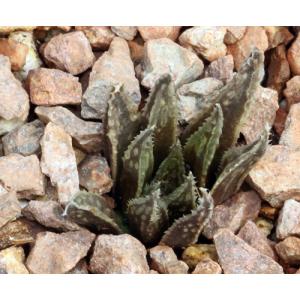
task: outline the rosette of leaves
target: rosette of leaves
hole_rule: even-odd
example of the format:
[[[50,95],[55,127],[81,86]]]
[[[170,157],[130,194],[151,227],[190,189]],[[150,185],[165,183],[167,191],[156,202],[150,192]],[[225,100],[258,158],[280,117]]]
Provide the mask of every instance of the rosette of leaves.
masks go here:
[[[178,118],[178,101],[174,83],[169,75],[162,76],[151,91],[144,108],[140,111],[132,102],[121,87],[113,92],[109,101],[105,123],[108,148],[108,155],[114,181],[114,196],[119,200],[123,219],[105,204],[103,197],[82,192],[75,196],[66,209],[71,218],[83,225],[96,227],[101,232],[121,233],[125,231],[124,223],[129,224],[129,230],[148,246],[158,242],[174,247],[183,247],[196,242],[203,228],[211,216],[213,207],[223,202],[237,192],[251,168],[265,152],[268,142],[268,129],[261,133],[261,137],[251,144],[237,147],[240,129],[249,107],[253,101],[253,96],[262,78],[263,54],[255,49],[232,80],[221,89],[206,98],[199,99],[199,109],[188,126],[180,133]]]

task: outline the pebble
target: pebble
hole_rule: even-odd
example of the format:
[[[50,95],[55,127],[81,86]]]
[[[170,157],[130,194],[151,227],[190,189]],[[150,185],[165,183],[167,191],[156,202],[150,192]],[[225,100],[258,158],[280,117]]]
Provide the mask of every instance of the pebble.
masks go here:
[[[27,274],[29,273],[24,264],[25,256],[24,251],[22,247],[11,247],[0,251],[0,274]]]
[[[276,47],[281,44],[287,45],[293,38],[294,37],[293,34],[291,34],[287,27],[281,26],[264,26],[264,29],[266,33],[268,38],[269,48],[273,48]]]
[[[44,174],[50,177],[51,183],[57,187],[59,201],[61,205],[66,205],[71,199],[79,190],[79,180],[75,154],[72,145],[72,140],[70,135],[65,132],[62,128],[51,122],[49,122],[45,128],[45,132],[41,142],[42,155],[41,160],[41,169]]]
[[[128,234],[114,235],[109,235],[103,234],[98,236],[95,242],[94,251],[91,258],[89,267],[92,273],[107,274],[128,274],[130,273],[145,274],[149,273],[149,268],[146,257],[147,252],[146,249],[142,243],[132,236]]]
[[[283,270],[281,266],[271,258],[261,253],[249,245],[244,241],[240,238],[234,235],[230,230],[226,229],[220,229],[216,235],[215,233],[214,240],[219,259],[219,262],[225,274],[283,274]]]
[[[279,242],[275,247],[276,251],[279,256],[284,262],[289,264],[292,265],[300,265],[300,238],[294,237],[288,237],[283,241]]]
[[[135,65],[141,62],[143,58],[144,54],[144,42],[141,37],[138,37],[131,41],[128,41],[128,43],[130,50],[131,57]]]
[[[167,38],[174,41],[178,38],[181,26],[139,26],[138,29],[139,32],[144,41],[146,41],[154,39]]]
[[[287,52],[287,57],[291,70],[294,75],[300,75],[300,34],[299,32],[296,38],[293,42],[291,46],[289,48]]]
[[[40,68],[30,71],[27,80],[28,88],[30,96],[30,99],[33,104],[40,105],[52,106],[57,105],[75,105],[81,103],[82,91],[81,85],[79,82],[78,78],[60,70],[44,68]]]
[[[226,29],[226,33],[224,37],[224,43],[227,45],[234,44],[240,40],[244,35],[246,31],[246,27],[244,26],[227,26]]]
[[[66,273],[73,269],[81,259],[85,257],[95,238],[95,235],[86,230],[82,230],[80,231],[71,231],[59,234],[50,232],[39,233],[34,245],[29,254],[26,261],[26,266],[31,273],[38,274],[61,274]]]
[[[196,265],[196,266],[192,274],[221,274],[222,272],[222,270],[219,264],[209,258],[207,258],[202,260]]]
[[[226,33],[226,27],[208,26],[200,26],[198,27],[193,27],[184,31],[179,38],[179,43],[183,46],[194,51],[201,56],[207,60],[211,62],[217,59],[226,55],[226,46],[223,41],[224,41],[224,37]]]
[[[118,36],[129,41],[133,40],[137,33],[137,27],[135,26],[111,26],[111,30]]]
[[[262,217],[258,217],[255,221],[255,223],[258,229],[267,237],[270,235],[274,227],[274,225],[272,221],[268,219]]]
[[[0,228],[7,224],[9,222],[14,220],[20,216],[21,214],[21,207],[19,203],[15,192],[14,191],[10,192],[0,195]]]
[[[288,110],[294,104],[300,102],[300,76],[295,76],[289,80],[286,84],[286,88],[284,89],[283,94],[285,97],[287,102]]]

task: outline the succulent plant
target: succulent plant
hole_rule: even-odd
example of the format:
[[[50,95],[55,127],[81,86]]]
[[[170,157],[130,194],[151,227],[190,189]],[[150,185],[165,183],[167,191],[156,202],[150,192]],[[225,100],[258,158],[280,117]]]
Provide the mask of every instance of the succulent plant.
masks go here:
[[[253,101],[253,96],[262,78],[263,54],[254,49],[239,71],[229,83],[213,94],[199,100],[199,110],[185,129],[181,130],[178,121],[178,101],[174,83],[169,75],[162,76],[151,91],[144,108],[140,111],[125,94],[122,86],[115,89],[109,100],[105,124],[110,164],[114,181],[114,196],[119,200],[121,213],[114,212],[101,196],[84,192],[77,194],[67,207],[66,212],[72,219],[85,226],[92,227],[101,232],[119,233],[129,230],[148,246],[158,242],[174,247],[183,247],[196,242],[203,228],[211,216],[213,207],[225,201],[237,192],[254,163],[264,154],[268,143],[268,129],[261,133],[260,138],[251,144],[237,147],[240,129],[249,107]],[[129,225],[129,229],[125,225]]]

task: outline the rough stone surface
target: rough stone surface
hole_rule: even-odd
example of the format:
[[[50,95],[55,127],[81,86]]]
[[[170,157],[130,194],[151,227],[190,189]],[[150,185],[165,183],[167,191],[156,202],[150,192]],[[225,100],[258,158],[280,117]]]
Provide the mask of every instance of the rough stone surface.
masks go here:
[[[208,67],[205,72],[205,76],[208,77],[212,77],[222,81],[225,84],[233,78],[233,72],[234,64],[232,55],[227,55],[222,57],[221,57],[214,61],[210,63]]]
[[[144,41],[146,41],[154,39],[167,38],[172,40],[175,41],[179,35],[180,30],[180,26],[140,26],[139,25],[138,30]]]
[[[230,44],[234,44],[235,43],[243,37],[246,31],[246,27],[244,26],[229,26],[225,28],[227,29],[226,33],[224,37],[224,43],[228,45]]]
[[[268,256],[262,254],[258,251],[249,245],[244,241],[240,238],[234,235],[230,230],[226,229],[222,229],[214,236],[214,240],[218,255],[220,264],[225,274],[283,274],[283,270],[281,266]]]
[[[280,45],[271,51],[270,60],[268,68],[268,75],[267,86],[270,88],[275,89],[278,93],[279,97],[280,96],[282,95],[282,91],[287,81],[289,80],[290,76],[290,69],[286,54],[286,49],[284,45]]]
[[[24,264],[25,256],[24,251],[22,247],[11,247],[4,250],[0,251],[0,274],[28,274],[28,270],[26,268]]]
[[[88,87],[84,94],[82,102],[82,109],[81,114],[83,118],[88,118],[102,119],[106,113],[107,103],[113,88],[118,86],[123,85],[125,92],[132,101],[138,104],[141,98],[139,83],[135,76],[134,66],[130,56],[129,48],[127,42],[123,39],[116,37],[111,43],[109,50],[106,52],[96,61],[90,74],[89,83]]]
[[[136,273],[145,274],[149,272],[149,267],[147,263],[146,256],[147,252],[143,244],[129,234],[116,235],[104,235],[104,234],[97,237],[94,248],[94,251],[90,263],[90,269],[92,273],[114,274],[115,273],[119,274]]]
[[[270,235],[274,227],[274,225],[272,221],[268,219],[262,217],[258,217],[255,221],[255,223],[259,230],[267,237]]]
[[[190,246],[185,249],[182,255],[182,260],[187,263],[188,266],[192,269],[194,269],[199,262],[206,259],[210,259],[214,261],[217,261],[217,255],[216,250],[214,244],[195,244]]]
[[[11,32],[18,31],[31,31],[35,29],[37,27],[35,26],[0,26],[0,33],[3,34],[7,34]]]
[[[169,73],[172,77],[177,87],[180,87],[181,85],[195,81],[202,73],[204,67],[202,61],[198,58],[196,54],[187,49],[184,48],[167,38],[163,38],[159,39],[151,40],[145,43],[145,47],[144,58],[141,64],[142,70],[142,85],[148,88],[152,88],[157,80],[164,74]]]
[[[87,263],[84,259],[80,261],[72,270],[67,273],[68,274],[88,274],[88,267]]]
[[[141,62],[143,58],[144,54],[144,42],[141,37],[138,37],[133,40],[128,42],[129,47],[130,49],[131,57],[134,63],[137,64]]]
[[[51,232],[38,233],[34,247],[31,250],[27,258],[26,265],[30,272],[36,274],[61,274],[66,273],[73,269],[81,259],[85,257],[95,237],[95,235],[86,230],[80,231],[72,231],[65,233],[58,234]]]
[[[63,34],[59,34],[53,37],[45,46],[42,51],[42,53],[49,66],[54,66],[59,69],[70,73],[73,75],[77,75],[85,71],[93,65],[94,59],[94,55],[91,48],[89,41],[84,34],[80,31],[76,31]]]
[[[276,117],[273,125],[275,130],[279,137],[282,133],[285,128],[285,124],[287,117],[288,114],[284,108],[280,107],[279,108],[276,113]]]
[[[182,261],[179,261],[173,249],[167,246],[161,246],[159,245],[149,249],[150,263],[150,268],[162,274],[186,274],[188,271],[188,265]]]
[[[273,48],[281,44],[287,45],[293,38],[293,36],[290,32],[287,27],[281,26],[264,26],[264,29],[266,33],[268,38],[269,48]]]
[[[281,207],[286,199],[291,199],[300,200],[300,171],[299,167],[300,161],[300,151],[294,151],[283,145],[274,145],[267,148],[267,150],[263,157],[257,162],[249,173],[247,181],[260,195],[267,202],[274,207]]]
[[[244,226],[243,226],[239,232],[238,236],[255,249],[259,251],[261,253],[272,258],[273,259],[275,259],[275,255],[273,250],[270,244],[270,242],[267,238],[258,228],[255,223],[251,221],[247,221]]]
[[[90,192],[96,193],[100,194],[107,193],[112,189],[113,183],[110,173],[110,169],[108,164],[105,158],[99,154],[100,155],[94,155],[88,156],[80,163],[78,167],[79,179],[80,185],[87,189]]]
[[[236,70],[239,70],[240,66],[244,61],[250,54],[254,46],[263,52],[266,51],[268,47],[268,38],[265,31],[262,27],[255,26],[246,27],[248,28],[242,39],[231,45],[228,45],[228,53],[232,55],[234,60]]]
[[[272,127],[276,116],[276,112],[279,108],[278,101],[278,96],[277,92],[272,89],[268,88],[264,88],[260,86],[255,92],[253,104],[249,107],[248,114],[243,123],[241,130],[241,132],[245,138],[246,142],[249,143],[253,142],[258,139],[261,135],[266,126]]]
[[[23,88],[21,84],[14,76],[10,69],[10,65],[9,58],[5,56],[0,55],[0,114],[0,135],[8,132],[24,122],[28,116],[29,108],[29,100],[28,96],[26,92]]]
[[[93,49],[106,50],[108,49],[111,42],[115,36],[115,35],[108,26],[76,26],[75,29],[83,32],[89,41]]]
[[[63,214],[64,211],[57,201],[38,201],[32,200],[22,211],[22,215],[26,217],[27,219],[35,221],[46,227],[53,228],[62,231],[70,231],[79,230],[80,228],[78,225],[64,217]]]
[[[285,201],[283,207],[280,212],[277,222],[276,231],[276,237],[281,240],[289,236],[296,235],[296,236],[300,236],[300,203],[292,199],[288,199],[290,200]]]
[[[25,124],[21,126],[16,128],[5,135],[2,139],[4,154],[8,155],[12,153],[17,153],[21,154],[25,156],[36,154],[40,151],[40,140],[44,132],[44,126],[42,122],[38,120],[33,121]]]
[[[137,27],[135,26],[111,26],[111,29],[116,35],[129,41],[129,40],[133,40],[137,33]]]
[[[227,228],[235,233],[245,224],[247,220],[254,220],[258,216],[261,205],[261,200],[259,196],[253,190],[248,192],[241,192],[235,195],[224,203],[215,207],[213,213],[212,217],[206,226],[205,226],[202,234],[207,238],[212,239],[214,235],[219,229],[223,228]]]
[[[26,60],[24,65],[21,69],[20,71],[15,72],[16,77],[22,81],[26,79],[28,74],[30,70],[33,70],[42,66],[44,64],[43,63],[40,58],[37,50],[34,37],[33,32],[19,31],[15,31],[17,32],[13,32],[9,35],[9,39],[20,43],[28,47],[28,52],[26,56]]]
[[[284,145],[292,149],[296,150],[300,150],[300,103],[299,103],[292,105],[292,106],[287,117],[285,124],[285,128],[281,135],[280,139],[279,144]]]
[[[11,67],[13,71],[18,71],[24,66],[26,59],[26,57],[28,52],[28,48],[27,46],[10,39],[0,39],[0,54],[9,57],[10,63],[11,63]]]
[[[292,72],[294,75],[300,75],[300,33],[298,33],[297,37],[292,44],[288,50],[287,54],[287,58]]]
[[[209,61],[213,61],[217,59],[226,55],[226,47],[223,42],[226,31],[226,27],[208,26],[200,26],[198,27],[194,27],[186,30],[180,35],[179,40],[180,44],[185,47],[194,51],[199,54],[207,60]]]
[[[42,154],[41,163],[42,172],[51,178],[51,183],[57,187],[59,202],[64,205],[70,200],[75,193],[79,191],[79,181],[75,154],[73,149],[71,136],[65,132],[62,128],[51,122],[49,122],[46,127],[44,135],[41,141]]]
[[[299,265],[300,263],[300,238],[294,237],[288,237],[283,241],[278,243],[275,247],[277,253],[282,260],[287,263],[293,265]]]
[[[19,203],[15,192],[13,191],[0,196],[0,228],[2,227],[10,221],[12,221],[19,217],[21,213],[21,207]]]
[[[28,87],[31,103],[38,105],[44,105],[51,106],[55,105],[80,104],[81,102],[82,92],[81,85],[76,77],[69,74],[60,70],[44,68],[39,68],[29,72],[28,79]]]
[[[285,97],[289,108],[295,103],[299,103],[300,101],[300,76],[294,76],[293,78],[289,80],[286,84],[286,88],[284,89],[283,93]]]
[[[39,161],[37,155],[24,156],[14,153],[6,156],[0,157],[0,181],[8,191],[9,189],[18,193],[18,197],[22,198],[23,197],[27,198],[33,195],[44,195],[44,177],[41,171]]]
[[[103,127],[102,123],[95,122],[89,121],[85,121],[79,118],[69,110],[60,106],[55,107],[36,107],[35,112],[42,122],[46,123],[51,122],[59,126],[65,130],[74,139],[75,145],[88,152],[99,152],[103,147]]]
[[[196,266],[192,274],[221,274],[222,272],[222,270],[219,264],[216,262],[208,258],[201,260]]]

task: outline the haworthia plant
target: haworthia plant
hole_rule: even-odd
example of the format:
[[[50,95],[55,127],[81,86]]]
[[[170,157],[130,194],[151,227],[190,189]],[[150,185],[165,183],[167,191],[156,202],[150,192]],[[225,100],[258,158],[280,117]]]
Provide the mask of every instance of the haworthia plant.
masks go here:
[[[251,168],[265,152],[268,142],[268,130],[263,131],[259,139],[250,145],[236,147],[241,128],[249,106],[252,102],[254,93],[262,78],[263,54],[255,49],[231,81],[215,93],[199,100],[199,109],[192,121],[180,135],[178,129],[178,100],[175,87],[170,75],[162,76],[155,84],[142,111],[137,110],[125,94],[122,87],[113,92],[109,101],[105,125],[108,145],[110,164],[114,181],[114,196],[119,201],[120,213],[116,213],[106,205],[104,199],[100,196],[84,192],[77,194],[67,207],[66,212],[73,220],[82,225],[95,228],[100,232],[110,232],[116,234],[126,231],[125,223],[129,225],[129,230],[148,246],[159,242],[179,249],[196,242],[204,226],[211,216],[213,207],[225,201],[237,192]],[[211,188],[210,193],[205,189]]]

